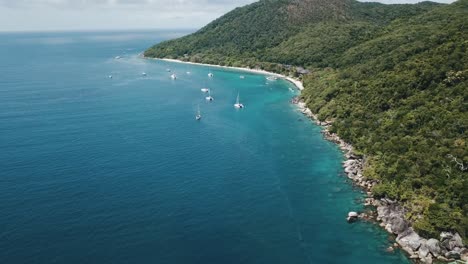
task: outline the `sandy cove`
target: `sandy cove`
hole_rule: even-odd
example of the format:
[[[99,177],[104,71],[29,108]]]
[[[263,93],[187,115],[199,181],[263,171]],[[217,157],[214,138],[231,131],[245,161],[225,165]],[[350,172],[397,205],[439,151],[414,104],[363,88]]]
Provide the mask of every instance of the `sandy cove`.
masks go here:
[[[299,80],[280,74],[263,70],[258,69],[254,69],[239,67],[225,66],[209,64],[199,63],[189,62],[173,59],[161,59],[144,57],[142,54],[142,58],[149,59],[172,62],[177,63],[181,63],[193,65],[198,65],[212,67],[216,68],[229,69],[235,70],[252,73],[273,76],[284,79],[290,82],[295,85],[298,89],[302,91],[304,88],[303,83]]]

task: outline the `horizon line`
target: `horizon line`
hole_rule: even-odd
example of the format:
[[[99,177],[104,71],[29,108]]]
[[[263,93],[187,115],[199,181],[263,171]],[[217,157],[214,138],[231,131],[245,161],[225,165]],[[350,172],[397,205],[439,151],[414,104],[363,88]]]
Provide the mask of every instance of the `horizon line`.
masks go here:
[[[114,29],[116,28],[110,29],[39,29],[11,30],[0,30],[0,34],[11,33],[72,33],[76,32],[77,33],[110,32],[128,32],[132,31],[137,32],[166,31],[176,30],[179,31],[191,31],[195,32],[201,28],[191,28],[181,27],[179,28],[130,28]]]

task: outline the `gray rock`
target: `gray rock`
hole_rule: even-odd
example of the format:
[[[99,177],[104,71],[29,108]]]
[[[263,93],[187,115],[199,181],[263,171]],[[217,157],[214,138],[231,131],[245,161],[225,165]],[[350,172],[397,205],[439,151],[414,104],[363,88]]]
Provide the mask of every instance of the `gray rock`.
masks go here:
[[[454,233],[456,234],[450,239],[449,245],[451,249],[455,249],[453,248],[457,247],[463,248],[463,242],[461,237],[458,233]]]
[[[462,248],[463,246],[463,242],[459,234],[457,233],[453,234],[449,232],[442,232],[440,236],[441,238],[441,245],[449,251],[453,251],[456,247]]]
[[[441,253],[440,243],[437,239],[431,238],[426,243],[427,248],[434,257],[438,257]]]
[[[438,256],[437,259],[437,260],[445,262],[448,262],[450,260],[448,259],[441,255],[442,256]]]
[[[394,204],[397,202],[387,198],[382,198],[381,201],[385,203],[391,205],[389,204]]]
[[[430,251],[426,243],[428,242],[424,240],[421,240],[421,244],[418,250],[418,254],[420,258],[425,258],[429,255]]]
[[[460,256],[460,258],[461,260],[466,262],[467,264],[468,262],[468,252],[464,253]]]
[[[442,241],[442,242],[447,239],[451,239],[453,236],[453,234],[449,232],[441,232],[440,237],[440,241]]]
[[[385,230],[390,233],[393,233],[392,227],[393,226],[389,223],[385,225]]]
[[[460,259],[461,255],[460,256],[460,252],[456,251],[450,251],[446,253],[445,252],[445,257],[449,259]]]
[[[390,211],[388,207],[383,205],[378,207],[377,208],[378,217],[382,219],[391,213],[390,212]]]
[[[468,248],[466,247],[464,249],[463,247],[460,251],[462,256],[463,255],[468,255]]]
[[[412,249],[413,251],[417,251],[419,248],[421,244],[421,237],[410,227],[404,232],[400,234],[397,238],[397,242],[404,248],[404,247],[408,247]]]
[[[414,232],[413,228],[411,227],[409,228],[402,233],[398,235],[396,239],[398,243],[398,240],[400,240],[405,237],[409,235]]]
[[[431,255],[428,255],[428,256],[420,258],[420,259],[422,263],[431,264],[433,263],[433,260]]]
[[[348,160],[344,162],[344,167],[348,167],[352,166],[356,164],[356,160]]]
[[[392,219],[391,224],[391,228],[393,232],[393,233],[398,234],[403,233],[408,227],[408,223],[401,217],[396,217]]]

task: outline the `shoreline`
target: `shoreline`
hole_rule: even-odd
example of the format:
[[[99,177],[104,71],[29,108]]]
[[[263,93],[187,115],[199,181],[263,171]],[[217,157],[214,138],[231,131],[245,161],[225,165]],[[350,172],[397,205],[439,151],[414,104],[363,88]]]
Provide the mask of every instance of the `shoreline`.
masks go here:
[[[141,54],[142,58],[146,59],[164,61],[176,63],[181,63],[185,64],[202,66],[206,66],[224,69],[228,69],[242,71],[250,73],[273,76],[284,79],[285,80],[293,84],[297,89],[301,91],[305,89],[304,88],[302,81],[280,74],[263,70],[259,69],[253,69],[241,67],[226,66],[201,63],[188,62],[180,60],[174,59],[166,59],[154,58],[146,57],[142,55]]]
[[[360,219],[374,222],[395,237],[395,242],[385,250],[388,252],[394,252],[398,247],[405,252],[410,260],[415,260],[422,263],[426,263],[430,264],[436,261],[458,263],[455,261],[459,260],[468,262],[468,251],[458,233],[444,232],[440,233],[440,239],[433,238],[427,239],[420,236],[413,228],[410,223],[405,217],[407,211],[399,202],[384,198],[378,199],[372,194],[372,189],[379,181],[368,179],[362,175],[366,162],[366,157],[360,157],[353,152],[353,146],[343,140],[336,134],[329,131],[332,122],[321,122],[316,114],[313,113],[301,99],[292,99],[292,103],[297,105],[299,111],[309,118],[317,125],[321,127],[324,139],[337,144],[343,153],[345,159],[342,163],[346,177],[353,181],[353,185],[359,187],[366,192],[366,197],[364,201],[364,206],[376,208],[376,212],[366,209],[362,213],[354,212],[348,212],[347,221],[350,223]]]
[[[405,252],[410,260],[416,260],[423,263],[433,263],[433,261],[451,262],[459,260],[468,261],[468,250],[464,245],[459,233],[442,232],[439,239],[432,238],[428,239],[419,236],[411,226],[411,224],[405,217],[406,209],[397,202],[386,198],[377,199],[372,193],[372,189],[379,181],[364,178],[363,173],[367,158],[356,155],[353,150],[353,146],[343,140],[336,134],[329,131],[332,122],[320,121],[317,115],[313,113],[299,97],[294,97],[291,102],[297,106],[299,111],[306,116],[317,125],[321,127],[324,139],[337,144],[343,153],[344,159],[343,164],[344,172],[354,185],[359,187],[366,192],[367,196],[364,202],[364,207],[375,207],[376,213],[369,210],[359,213],[353,212],[349,212],[347,219],[350,223],[359,219],[364,220],[373,221],[392,235],[396,237],[394,244],[387,248],[387,252],[393,252],[397,247]],[[294,85],[299,91],[303,91],[304,87],[302,82],[293,78],[284,75],[263,70],[255,69],[188,62],[174,59],[165,59],[151,58],[145,57],[142,53],[142,58],[171,62],[205,66],[242,71],[251,73],[274,76],[284,79]]]

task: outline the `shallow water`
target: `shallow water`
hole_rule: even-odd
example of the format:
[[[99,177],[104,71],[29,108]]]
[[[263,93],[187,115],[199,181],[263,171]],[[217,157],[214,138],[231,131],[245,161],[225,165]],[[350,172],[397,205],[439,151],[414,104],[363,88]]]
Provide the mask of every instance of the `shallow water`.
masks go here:
[[[360,190],[353,189],[342,173],[342,155],[336,146],[322,139],[319,128],[304,118],[288,101],[295,94],[288,89],[293,86],[285,81],[267,82],[264,76],[244,73],[246,79],[239,79],[239,72],[207,67],[140,59],[137,54],[154,43],[186,32],[154,32],[30,33],[0,35],[0,174],[0,263],[7,263],[341,263],[408,263],[403,254],[384,252],[392,242],[384,231],[370,223],[347,224],[345,220],[348,211],[362,209]],[[200,91],[204,87],[211,88],[214,102],[208,103]],[[246,109],[238,110],[233,108],[238,91]],[[194,117],[199,104],[203,118],[198,123]],[[178,75],[178,80],[170,80],[167,67]],[[214,72],[214,78],[209,79],[207,73]]]

